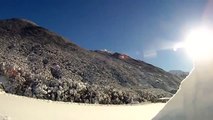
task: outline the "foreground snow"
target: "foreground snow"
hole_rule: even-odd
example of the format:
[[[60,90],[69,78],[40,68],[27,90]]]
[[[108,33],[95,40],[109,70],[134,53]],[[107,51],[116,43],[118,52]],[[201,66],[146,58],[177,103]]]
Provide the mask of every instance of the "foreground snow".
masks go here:
[[[186,79],[183,80],[178,91],[169,101],[161,111],[157,114],[153,120],[213,120],[213,86],[212,88],[213,82],[213,70],[212,66],[213,64],[212,60],[207,62],[207,60],[204,62],[196,62],[193,70]]]
[[[135,105],[125,105],[127,106],[121,105],[114,106],[110,105],[109,106],[103,105],[95,105],[75,104],[71,103],[55,102],[45,100],[41,100],[30,98],[13,95],[0,92],[0,120],[149,120],[153,118],[164,106],[166,104],[160,103],[153,104]]]

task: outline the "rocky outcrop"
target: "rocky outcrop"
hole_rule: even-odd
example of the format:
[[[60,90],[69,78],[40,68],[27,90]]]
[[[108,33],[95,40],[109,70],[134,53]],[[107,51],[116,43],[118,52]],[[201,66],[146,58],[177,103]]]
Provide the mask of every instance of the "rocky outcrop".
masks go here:
[[[37,98],[48,99],[52,100],[78,102],[108,104],[121,104],[136,103],[146,101],[150,101],[155,102],[160,97],[166,97],[171,96],[178,89],[180,82],[180,78],[150,64],[148,64],[140,60],[136,60],[125,54],[102,51],[91,51],[81,48],[73,43],[58,35],[29,21],[21,19],[0,20],[0,75],[4,76],[4,80],[0,82],[1,88],[8,93],[10,93]]]

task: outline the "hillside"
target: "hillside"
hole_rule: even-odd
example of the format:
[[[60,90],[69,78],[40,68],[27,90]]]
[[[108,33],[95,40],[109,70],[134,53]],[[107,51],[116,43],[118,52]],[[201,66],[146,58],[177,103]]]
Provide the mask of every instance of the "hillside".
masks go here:
[[[175,93],[179,86],[181,79],[174,75],[150,64],[144,62],[140,60],[136,60],[124,54],[118,53],[111,53],[103,51],[92,51],[84,49],[64,38],[30,21],[22,19],[9,19],[0,21],[0,74],[1,78],[0,83],[0,88],[9,93],[36,98],[70,102],[96,103],[105,104],[120,104],[137,103],[147,101],[155,102],[160,97],[168,97]]]
[[[185,72],[180,70],[170,70],[169,73],[170,73],[177,76],[181,79],[183,80],[184,79],[189,75],[189,72]]]

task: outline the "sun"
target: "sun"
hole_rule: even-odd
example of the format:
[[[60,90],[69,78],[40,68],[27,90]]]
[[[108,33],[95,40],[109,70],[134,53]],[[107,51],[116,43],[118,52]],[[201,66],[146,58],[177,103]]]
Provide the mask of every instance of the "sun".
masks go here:
[[[176,50],[178,48],[185,48],[186,51],[189,56],[194,60],[207,60],[211,58],[209,57],[213,57],[213,30],[207,27],[203,26],[202,27],[198,27],[191,30],[186,34],[184,42],[176,44],[174,50]]]

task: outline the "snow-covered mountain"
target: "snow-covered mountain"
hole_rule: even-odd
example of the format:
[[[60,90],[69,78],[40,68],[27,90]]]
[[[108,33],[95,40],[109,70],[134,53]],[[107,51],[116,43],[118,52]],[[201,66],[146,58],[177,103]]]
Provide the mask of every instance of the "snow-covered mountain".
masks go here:
[[[0,88],[7,92],[24,96],[61,101],[72,102],[94,103],[109,104],[124,104],[148,101],[156,102],[159,97],[168,97],[173,95],[179,87],[181,79],[174,75],[167,72],[162,69],[140,60],[136,60],[127,55],[120,53],[112,53],[105,50],[99,51],[93,51],[84,49],[57,34],[26,20],[20,19],[10,19],[6,20],[0,20],[0,75],[5,76],[7,80],[0,82]]]
[[[182,80],[186,78],[186,77],[189,73],[190,72],[186,72],[179,70],[170,70],[169,73],[170,73],[177,76]]]

